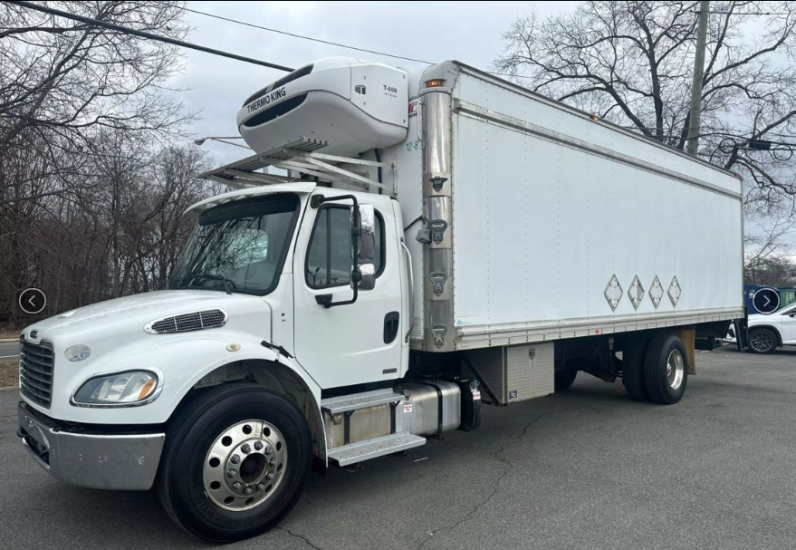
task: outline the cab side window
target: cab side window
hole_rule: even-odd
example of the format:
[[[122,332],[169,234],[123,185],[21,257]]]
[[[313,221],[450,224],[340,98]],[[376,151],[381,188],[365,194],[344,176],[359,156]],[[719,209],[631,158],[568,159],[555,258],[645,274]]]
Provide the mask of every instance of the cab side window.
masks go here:
[[[320,289],[348,285],[350,281],[350,274],[353,264],[351,253],[350,210],[346,207],[332,206],[323,206],[319,212],[316,220],[307,255],[305,276],[308,286],[313,289]],[[377,275],[381,273],[384,264],[383,219],[377,211],[375,233],[376,246],[374,263]]]

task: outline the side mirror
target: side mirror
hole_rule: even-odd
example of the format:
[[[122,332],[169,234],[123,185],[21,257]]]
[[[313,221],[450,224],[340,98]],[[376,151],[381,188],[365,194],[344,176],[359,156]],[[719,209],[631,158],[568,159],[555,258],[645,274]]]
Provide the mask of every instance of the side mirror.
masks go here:
[[[354,260],[350,279],[352,288],[356,288],[362,291],[367,291],[375,289],[375,266],[373,262],[375,257],[375,210],[373,205],[361,204],[352,208],[351,213],[352,248],[352,259]]]

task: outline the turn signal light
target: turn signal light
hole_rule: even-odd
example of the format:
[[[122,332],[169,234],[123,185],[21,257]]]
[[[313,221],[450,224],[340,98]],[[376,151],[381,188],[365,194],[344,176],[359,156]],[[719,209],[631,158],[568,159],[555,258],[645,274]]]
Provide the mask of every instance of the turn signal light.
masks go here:
[[[147,398],[150,394],[154,387],[156,383],[156,379],[151,377],[147,383],[142,387],[139,393],[139,400],[143,400]]]
[[[428,88],[436,87],[440,87],[444,86],[445,80],[443,79],[433,79],[425,82],[425,87]]]

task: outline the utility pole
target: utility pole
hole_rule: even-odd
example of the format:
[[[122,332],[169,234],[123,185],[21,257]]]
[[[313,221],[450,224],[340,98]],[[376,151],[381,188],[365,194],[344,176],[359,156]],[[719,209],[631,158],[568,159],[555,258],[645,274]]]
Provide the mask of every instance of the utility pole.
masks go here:
[[[709,14],[709,6],[710,2],[707,0],[701,0],[700,6],[695,57],[694,72],[692,88],[689,123],[689,128],[687,142],[687,152],[695,156],[697,155],[700,130],[700,125],[702,90],[706,44],[707,27]]]

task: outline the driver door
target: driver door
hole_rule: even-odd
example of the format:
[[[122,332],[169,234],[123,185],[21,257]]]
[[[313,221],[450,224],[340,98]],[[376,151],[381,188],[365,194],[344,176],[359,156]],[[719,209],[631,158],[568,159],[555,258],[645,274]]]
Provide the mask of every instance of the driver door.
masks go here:
[[[387,198],[380,202],[376,196],[361,195],[360,202],[374,204],[376,211],[376,285],[371,291],[359,291],[356,303],[326,308],[317,302],[320,295],[322,301],[330,295],[333,303],[348,301],[354,296],[350,284],[350,271],[352,267],[350,209],[352,204],[350,200],[325,202],[318,208],[308,207],[300,230],[294,258],[295,330],[294,350],[297,360],[323,389],[393,379],[399,376],[402,347],[399,318],[402,302],[400,278],[398,242],[396,238],[395,220]],[[331,189],[320,189],[315,193],[331,197],[349,193]]]

